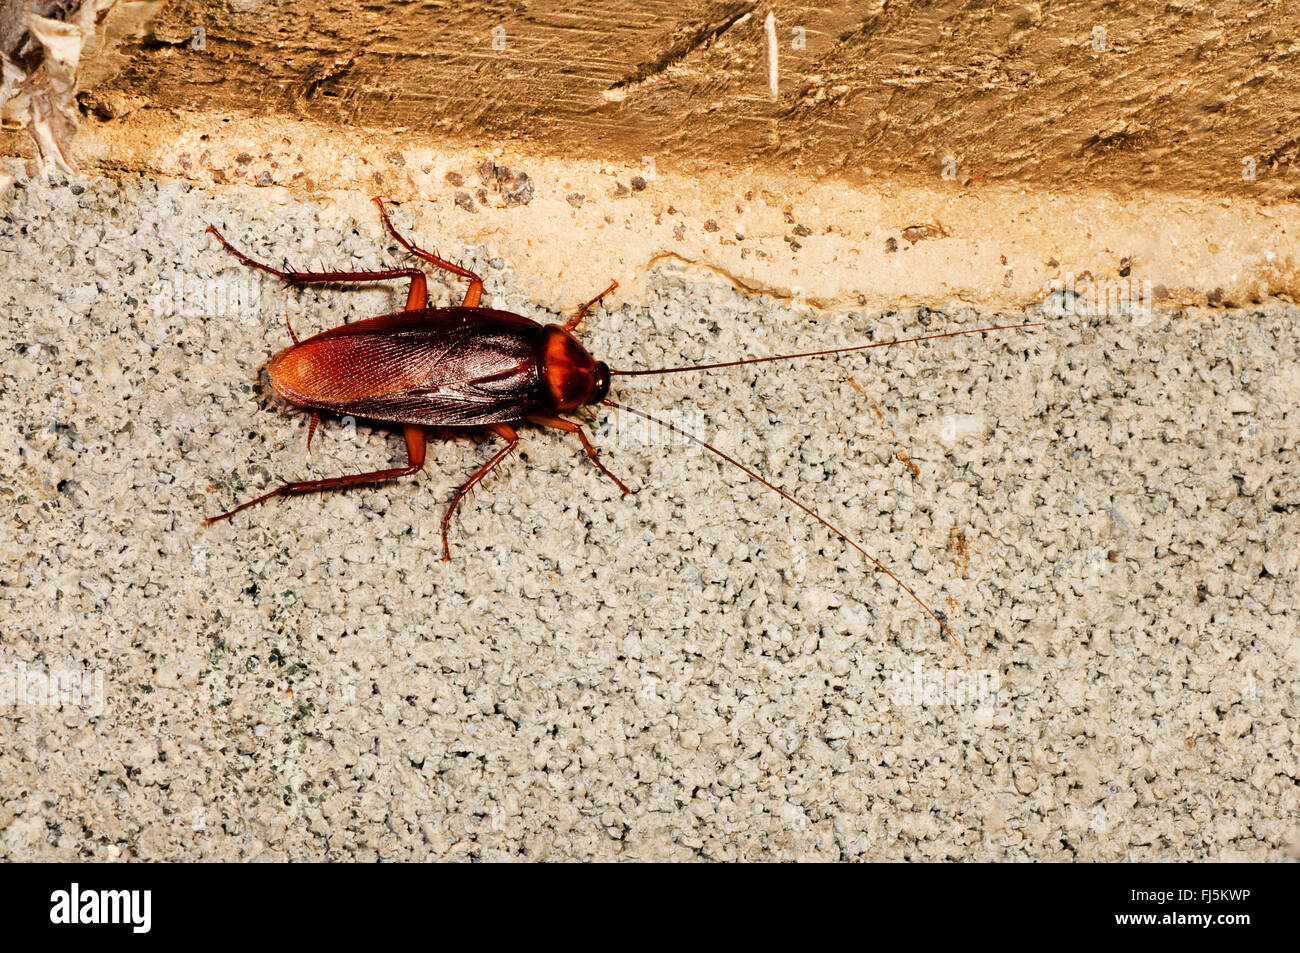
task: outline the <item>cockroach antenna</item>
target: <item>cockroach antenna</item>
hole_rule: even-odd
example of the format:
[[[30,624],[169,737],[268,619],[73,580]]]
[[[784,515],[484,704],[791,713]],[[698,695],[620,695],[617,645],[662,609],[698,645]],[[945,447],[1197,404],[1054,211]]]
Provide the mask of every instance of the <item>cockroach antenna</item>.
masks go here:
[[[813,509],[747,466],[703,439],[666,421],[622,403],[606,398],[601,402],[606,406],[628,412],[672,431],[702,447],[739,469],[749,477],[772,491],[810,516],[859,553],[890,578],[933,618],[956,647],[961,650],[962,645],[950,627],[918,594],[883,563],[839,528]]]
[[[624,404],[605,398],[602,403],[610,407],[621,409],[673,431],[697,444],[739,469],[752,479],[778,494],[813,518],[862,555],[900,587],[937,622],[953,644],[961,649],[961,644],[949,626],[917,593],[879,560],[837,527],[814,510],[756,472],[704,440],[667,422]],[[625,370],[610,368],[610,375],[627,376],[654,375],[720,369],[746,365],[859,352],[877,348],[962,336],[1043,326],[1043,321],[1017,324],[981,327],[844,347],[789,354],[669,368]]]
[[[992,332],[1030,328],[1043,326],[1043,322],[1033,322],[1011,325],[993,326],[947,332],[837,348],[764,357],[749,358],[724,362],[656,369],[610,369],[611,375],[628,376],[653,375],[717,369],[795,359],[851,353],[884,347]]]

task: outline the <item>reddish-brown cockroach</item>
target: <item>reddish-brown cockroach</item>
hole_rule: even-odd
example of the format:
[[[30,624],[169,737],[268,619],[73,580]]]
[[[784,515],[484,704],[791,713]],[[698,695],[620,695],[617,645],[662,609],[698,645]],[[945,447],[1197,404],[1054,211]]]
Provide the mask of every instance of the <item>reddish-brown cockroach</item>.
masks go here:
[[[427,307],[426,275],[416,267],[363,272],[299,272],[278,270],[238,251],[213,227],[207,228],[239,261],[296,285],[410,279],[405,310],[346,324],[301,340],[289,329],[294,343],[271,359],[268,370],[272,387],[284,400],[312,412],[308,444],[323,411],[402,426],[408,455],[407,466],[307,481],[289,482],[204,522],[211,524],[271,498],[396,479],[423,469],[427,427],[486,431],[503,439],[506,444],[455,491],[441,521],[443,560],[450,560],[448,533],[452,516],[463,497],[518,446],[516,425],[524,421],[576,434],[592,463],[627,495],[628,487],[606,468],[580,425],[562,417],[592,403],[619,408],[673,431],[703,447],[803,511],[848,544],[904,590],[956,641],[946,622],[901,579],[831,522],[744,464],[700,438],[653,416],[607,398],[612,375],[634,376],[712,370],[773,361],[848,353],[907,343],[1038,326],[1032,323],[978,328],[822,350],[683,367],[642,370],[614,370],[594,359],[572,334],[591,308],[618,286],[615,281],[562,325],[543,325],[514,313],[480,307],[484,284],[478,275],[415,246],[395,229],[380,198],[374,199],[386,229],[412,256],[469,280],[470,286],[460,307]]]

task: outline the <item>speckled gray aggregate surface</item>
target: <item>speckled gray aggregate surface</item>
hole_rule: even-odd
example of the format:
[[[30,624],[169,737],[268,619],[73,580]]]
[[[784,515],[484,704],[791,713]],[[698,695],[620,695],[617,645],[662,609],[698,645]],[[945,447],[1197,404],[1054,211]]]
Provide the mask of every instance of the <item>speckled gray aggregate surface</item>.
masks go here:
[[[206,529],[199,520],[284,478],[337,474],[402,458],[400,437],[345,421],[326,421],[308,459],[304,417],[283,412],[258,381],[267,358],[287,344],[286,309],[301,333],[400,306],[403,288],[295,290],[250,275],[200,233],[209,220],[253,255],[314,266],[367,267],[400,260],[372,221],[326,228],[312,205],[269,191],[214,196],[176,183],[26,180],[4,196],[0,240],[4,360],[0,367],[0,493],[5,509],[0,600],[0,855],[6,858],[1053,859],[1288,858],[1300,853],[1297,735],[1300,314],[1290,305],[1127,318],[1052,318],[1048,328],[781,365],[615,382],[615,395],[688,424],[822,510],[948,614],[965,645],[957,651],[907,596],[821,527],[712,457],[608,414],[592,431],[608,465],[638,491],[623,500],[567,436],[525,428],[522,453],[465,503],[452,533],[453,562],[440,562],[439,518],[452,487],[489,454],[488,440],[432,443],[425,473],[396,484],[274,503]],[[951,313],[820,316],[665,272],[650,299],[596,312],[582,338],[616,367],[697,362],[1021,317]],[[484,271],[489,302],[549,321],[555,317],[511,296],[512,265],[448,236],[413,236]],[[450,303],[464,288],[434,279],[432,297]]]

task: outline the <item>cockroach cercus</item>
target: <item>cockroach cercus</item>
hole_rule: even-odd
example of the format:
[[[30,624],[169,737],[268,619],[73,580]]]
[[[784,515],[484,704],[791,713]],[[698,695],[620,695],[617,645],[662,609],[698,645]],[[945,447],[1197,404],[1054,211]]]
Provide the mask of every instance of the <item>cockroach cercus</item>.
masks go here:
[[[405,310],[344,324],[300,341],[289,327],[293,343],[269,361],[270,386],[287,402],[312,412],[307,447],[323,412],[402,426],[408,458],[405,466],[306,481],[289,482],[206,521],[208,525],[272,498],[391,480],[422,470],[429,427],[496,434],[506,444],[455,490],[440,522],[444,561],[450,559],[448,533],[454,512],[465,495],[518,447],[517,425],[525,421],[576,435],[590,461],[626,495],[629,488],[603,464],[581,425],[563,416],[593,404],[622,409],[691,440],[805,512],[892,579],[956,642],[946,622],[899,577],[835,525],[754,470],[695,435],[608,397],[612,377],[714,370],[752,364],[863,351],[892,345],[1039,326],[1033,323],[976,328],[830,349],[674,368],[613,370],[593,357],[572,334],[591,308],[617,287],[616,281],[562,325],[543,325],[514,313],[482,307],[483,281],[477,274],[413,245],[395,229],[380,198],[374,198],[385,228],[412,256],[470,281],[461,306],[428,307],[426,275],[417,267],[358,272],[300,272],[275,269],[238,251],[213,226],[208,229],[239,261],[296,285],[410,279]]]

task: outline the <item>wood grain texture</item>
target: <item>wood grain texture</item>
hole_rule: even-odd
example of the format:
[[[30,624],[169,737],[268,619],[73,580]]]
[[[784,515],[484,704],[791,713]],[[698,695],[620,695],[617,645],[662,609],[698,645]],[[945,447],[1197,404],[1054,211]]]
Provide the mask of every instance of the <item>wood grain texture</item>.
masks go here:
[[[930,0],[758,4],[752,0],[609,2],[393,2],[277,0],[175,0],[159,15],[150,34],[126,46],[127,66],[96,95],[142,103],[147,108],[300,116],[335,126],[364,127],[417,141],[530,143],[553,154],[638,161],[643,155],[682,168],[759,164],[804,174],[939,181],[947,160],[958,182],[1018,181],[1053,188],[1094,187],[1239,194],[1266,199],[1295,197],[1300,146],[1300,7],[1261,0],[1222,4],[1110,2],[1001,4]],[[768,97],[764,16],[773,12],[779,41],[780,95]],[[205,29],[205,50],[190,49],[193,29]],[[1255,163],[1256,181],[1242,177],[1246,159]]]

